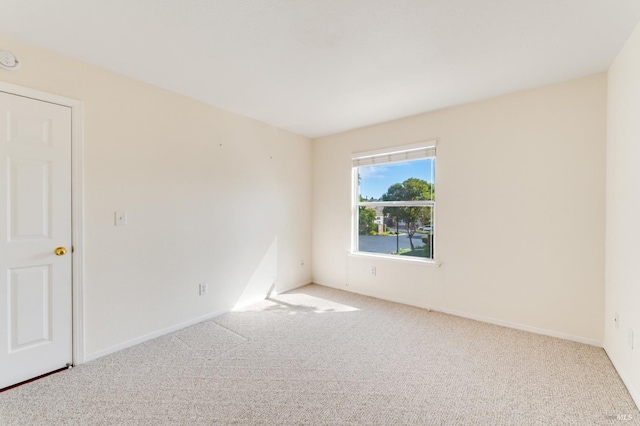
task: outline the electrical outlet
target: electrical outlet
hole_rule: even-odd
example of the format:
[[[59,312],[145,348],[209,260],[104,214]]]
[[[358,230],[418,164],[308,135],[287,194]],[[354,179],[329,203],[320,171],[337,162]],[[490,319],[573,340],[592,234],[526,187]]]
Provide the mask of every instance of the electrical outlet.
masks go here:
[[[208,294],[208,285],[204,283],[200,283],[202,284],[199,284],[199,295],[202,296]]]
[[[619,329],[619,315],[616,311],[614,318],[614,325],[616,329]]]
[[[376,276],[376,268],[375,266],[371,266],[370,270],[370,274],[373,276]]]
[[[633,329],[629,329],[628,340],[629,346],[632,351],[634,348],[634,333]]]

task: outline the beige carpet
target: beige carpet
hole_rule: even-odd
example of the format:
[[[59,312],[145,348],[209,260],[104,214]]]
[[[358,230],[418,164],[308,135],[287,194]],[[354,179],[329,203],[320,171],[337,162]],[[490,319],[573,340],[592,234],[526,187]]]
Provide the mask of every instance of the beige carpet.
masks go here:
[[[640,414],[602,349],[491,325],[312,285],[200,324],[0,394],[0,425],[166,425],[299,424],[322,425],[354,424],[481,425],[623,425],[640,423]]]

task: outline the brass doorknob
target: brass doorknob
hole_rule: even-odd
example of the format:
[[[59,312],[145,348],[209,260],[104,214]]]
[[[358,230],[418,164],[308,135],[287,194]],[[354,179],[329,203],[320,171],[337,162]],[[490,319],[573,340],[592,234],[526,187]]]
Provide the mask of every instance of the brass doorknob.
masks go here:
[[[64,247],[57,247],[54,252],[58,256],[62,256],[66,254],[67,253],[67,249]]]

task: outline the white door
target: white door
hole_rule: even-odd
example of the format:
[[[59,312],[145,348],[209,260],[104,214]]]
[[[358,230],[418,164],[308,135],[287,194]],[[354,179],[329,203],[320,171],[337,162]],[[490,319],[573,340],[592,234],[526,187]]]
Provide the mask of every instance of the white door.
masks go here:
[[[0,389],[61,368],[72,361],[71,202],[71,108],[0,92]]]

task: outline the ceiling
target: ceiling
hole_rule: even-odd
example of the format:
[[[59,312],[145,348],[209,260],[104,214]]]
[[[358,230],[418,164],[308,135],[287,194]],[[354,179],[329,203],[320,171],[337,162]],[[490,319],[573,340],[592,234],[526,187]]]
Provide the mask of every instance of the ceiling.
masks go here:
[[[0,0],[0,33],[10,36],[271,124],[312,138],[529,88],[559,82],[606,71],[640,19],[640,0],[55,0]]]

